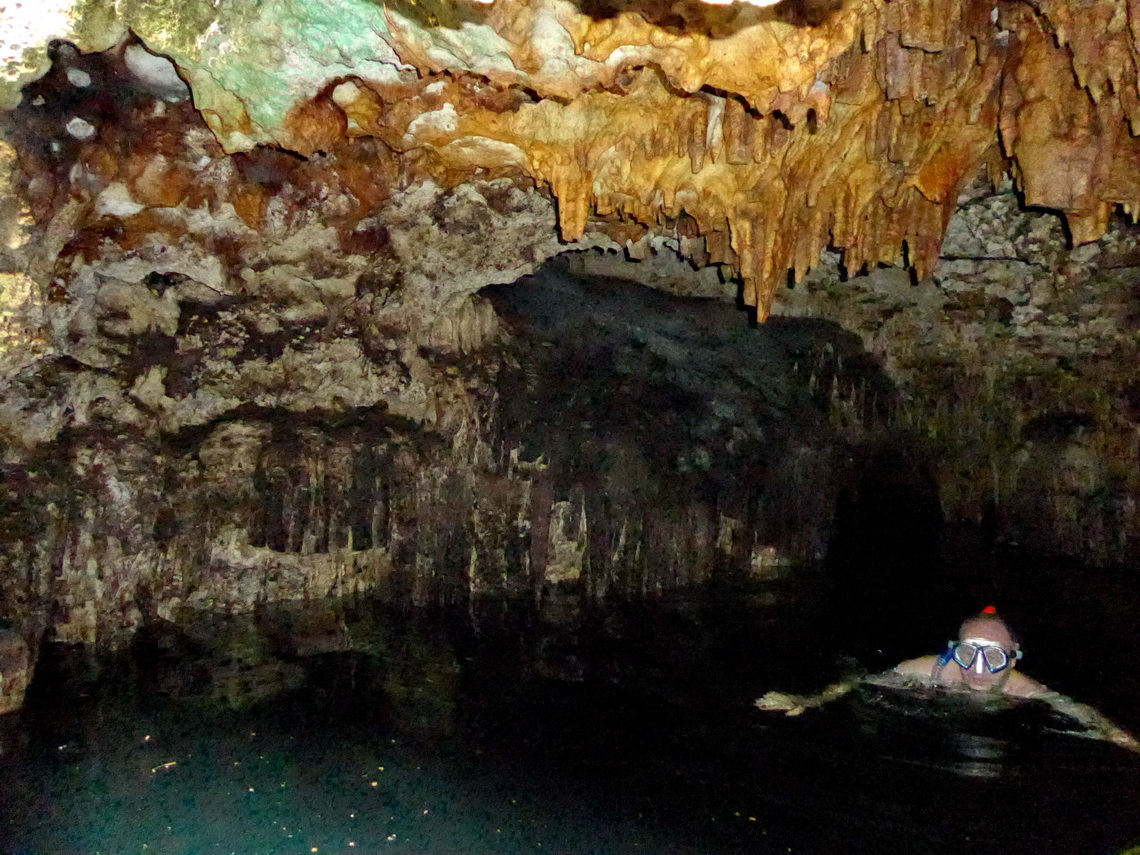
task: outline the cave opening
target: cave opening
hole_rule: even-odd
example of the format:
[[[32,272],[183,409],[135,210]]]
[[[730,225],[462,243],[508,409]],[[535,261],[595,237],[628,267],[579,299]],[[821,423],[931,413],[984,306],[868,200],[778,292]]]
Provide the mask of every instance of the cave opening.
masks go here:
[[[501,436],[521,460],[543,458],[550,489],[561,499],[571,495],[593,529],[581,570],[592,593],[660,591],[720,575],[740,581],[778,576],[792,567],[839,566],[832,561],[837,511],[867,517],[853,524],[842,523],[842,552],[894,549],[889,510],[861,479],[892,478],[902,508],[919,493],[928,510],[919,535],[908,524],[907,535],[926,540],[920,562],[935,561],[940,516],[927,469],[895,465],[924,452],[897,420],[897,389],[857,338],[830,321],[778,316],[759,326],[731,302],[710,297],[679,296],[637,283],[638,264],[607,262],[605,275],[585,273],[590,259],[560,255],[523,281],[483,289],[508,331],[512,369],[502,373],[498,387],[502,408]],[[885,462],[877,447],[896,449],[899,460]],[[866,534],[865,546],[852,542]]]

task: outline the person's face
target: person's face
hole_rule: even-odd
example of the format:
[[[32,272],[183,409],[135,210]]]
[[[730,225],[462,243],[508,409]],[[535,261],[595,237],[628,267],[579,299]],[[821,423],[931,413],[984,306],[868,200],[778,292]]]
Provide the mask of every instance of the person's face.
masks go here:
[[[980,691],[1000,691],[1008,680],[1013,670],[1015,661],[1013,640],[1008,630],[1000,620],[967,620],[962,626],[959,633],[959,642],[967,642],[982,647],[999,647],[1004,650],[1009,660],[1008,667],[992,674],[986,666],[985,658],[980,650],[968,668],[955,661],[962,679],[971,690]]]

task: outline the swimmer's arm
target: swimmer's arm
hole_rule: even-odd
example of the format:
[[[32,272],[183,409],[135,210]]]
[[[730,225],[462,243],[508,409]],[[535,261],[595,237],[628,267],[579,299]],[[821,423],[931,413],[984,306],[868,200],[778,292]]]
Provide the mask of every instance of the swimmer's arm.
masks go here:
[[[1036,684],[1040,689],[1024,696],[1043,701],[1062,714],[1075,719],[1090,730],[1089,736],[1109,741],[1134,752],[1140,753],[1140,742],[1129,733],[1117,725],[1092,706],[1078,702],[1040,684]]]
[[[805,696],[771,691],[755,701],[755,707],[765,711],[782,711],[789,716],[798,715],[809,709],[818,707],[843,697],[861,683],[866,682],[889,686],[908,686],[928,682],[937,657],[927,656],[903,662],[886,672],[870,676],[859,674],[848,676],[830,685],[818,693]]]
[[[891,671],[886,672],[884,676],[891,675],[900,675],[904,677],[919,678],[925,682],[930,680],[939,657],[928,655],[904,661],[895,666]]]
[[[843,697],[858,685],[864,678],[860,676],[851,676],[831,684],[820,692],[812,695],[795,695],[774,691],[770,691],[754,702],[756,707],[765,711],[782,711],[788,716],[796,716],[808,709],[818,707]]]

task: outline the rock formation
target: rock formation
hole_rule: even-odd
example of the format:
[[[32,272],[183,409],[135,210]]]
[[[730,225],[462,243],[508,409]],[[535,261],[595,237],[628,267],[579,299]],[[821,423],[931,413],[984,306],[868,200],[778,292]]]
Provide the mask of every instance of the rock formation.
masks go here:
[[[180,609],[248,609],[261,600],[348,594],[392,584],[419,600],[502,589],[540,594],[545,583],[581,578],[593,592],[697,582],[723,565],[760,576],[824,554],[839,499],[857,500],[872,447],[901,442],[916,483],[931,481],[944,519],[987,527],[992,538],[1113,565],[1139,553],[1136,235],[1130,220],[1140,200],[1140,5],[1134,0],[785,0],[776,4],[569,0],[358,0],[245,2],[56,0],[30,11],[10,2],[0,13],[0,105],[0,448],[3,473],[0,602],[34,655],[42,639],[119,646],[147,621],[177,619]],[[482,290],[516,282],[571,249],[574,270],[639,278],[676,293],[742,300],[758,319],[808,317],[789,339],[735,344],[739,315],[695,303],[645,304],[647,333],[594,318],[568,334],[604,328],[612,346],[565,350],[634,366],[643,381],[677,387],[658,399],[662,414],[683,413],[667,455],[629,424],[602,441],[578,402],[549,396],[572,385],[538,343],[547,321],[503,319],[504,300]],[[657,311],[693,314],[691,329],[649,319]],[[763,481],[764,487],[725,486],[729,470]],[[727,348],[740,363],[734,370],[704,354]],[[697,365],[745,385],[722,390]],[[560,295],[609,306],[586,287]],[[537,412],[511,396],[535,393],[547,404]],[[746,406],[733,398],[743,387],[760,397]]]
[[[84,50],[108,50],[130,30],[155,51],[171,57],[211,130],[227,153],[271,145],[309,157],[350,140],[372,140],[388,159],[413,164],[447,185],[496,171],[523,175],[556,197],[562,239],[578,241],[592,216],[657,230],[682,217],[692,220],[709,256],[740,273],[745,301],[766,317],[777,287],[810,271],[825,246],[842,250],[848,270],[904,260],[923,278],[931,271],[958,191],[981,165],[1013,170],[1027,204],[1062,211],[1077,244],[1103,235],[1113,207],[1137,204],[1137,13],[1134,3],[1059,0],[1043,3],[956,1],[936,7],[918,0],[787,0],[770,8],[627,2],[579,6],[563,0],[490,4],[370,2],[227,4],[168,2],[119,4],[113,14],[96,2],[64,3],[54,36],[70,38]],[[135,45],[124,58],[151,92],[178,93],[176,76]],[[170,204],[187,178],[186,170],[154,166],[144,180],[167,187],[165,200],[150,200],[134,174],[123,186],[143,194],[133,204]],[[20,57],[30,71],[9,75],[6,101],[15,104],[21,83],[43,69],[42,42]],[[76,114],[78,132],[105,141],[98,122]]]

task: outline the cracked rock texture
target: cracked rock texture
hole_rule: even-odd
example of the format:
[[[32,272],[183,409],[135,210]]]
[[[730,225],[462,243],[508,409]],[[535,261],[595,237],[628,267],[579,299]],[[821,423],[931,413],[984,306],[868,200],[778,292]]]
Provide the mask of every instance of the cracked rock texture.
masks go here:
[[[823,269],[801,286],[781,293],[776,312],[827,318],[859,334],[868,351],[880,358],[906,404],[897,417],[925,437],[936,461],[942,509],[949,520],[980,526],[1000,542],[1102,565],[1126,565],[1140,554],[1137,463],[1140,459],[1140,391],[1134,371],[1140,357],[1137,321],[1140,317],[1140,234],[1119,219],[1099,241],[1067,249],[1062,218],[1048,212],[1023,210],[1008,180],[994,187],[980,181],[964,194],[950,224],[940,260],[931,278],[915,284],[903,270],[886,269],[842,282],[837,268]]]
[[[272,145],[308,156],[336,149],[346,138],[379,141],[402,163],[449,185],[501,170],[517,172],[555,196],[562,238],[580,240],[597,217],[637,231],[675,229],[681,219],[703,239],[709,256],[741,276],[743,298],[763,319],[786,276],[803,277],[817,264],[821,248],[840,249],[849,270],[903,261],[925,279],[932,270],[958,193],[983,164],[995,176],[1010,168],[1028,204],[1062,211],[1078,244],[1101,237],[1116,206],[1140,206],[1137,6],[1133,0],[944,0],[788,0],[767,8],[628,0],[584,5],[561,0],[378,2],[374,0],[229,0],[123,0],[110,7],[99,0],[52,0],[54,12],[12,29],[2,47],[11,59],[0,92],[7,107],[19,102],[19,87],[46,70],[44,45],[53,38],[70,40],[86,52],[120,49],[129,33],[174,62],[177,74],[136,45],[128,58],[134,79],[169,102],[185,101],[184,79],[218,142],[230,153]],[[108,133],[101,116],[77,114],[63,120],[75,140],[95,139]],[[123,212],[143,201],[111,185],[102,204]],[[91,71],[77,66],[71,77],[82,83]]]
[[[467,5],[368,3],[75,3],[61,41],[27,56],[0,126],[0,608],[32,664],[44,641],[121,648],[136,632],[279,602],[384,591],[422,603],[510,591],[541,599],[553,584],[596,593],[660,590],[715,577],[774,579],[795,563],[816,561],[866,520],[861,512],[889,493],[893,516],[874,531],[961,522],[1000,542],[1112,566],[1140,557],[1137,352],[1136,140],[1128,131],[1137,114],[1132,5],[1061,2],[933,5],[905,0],[714,9],[679,3],[670,16],[632,1],[591,16],[560,0]]]

